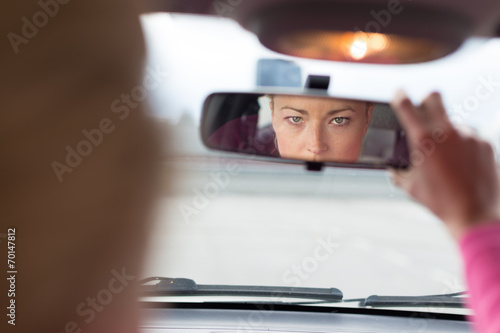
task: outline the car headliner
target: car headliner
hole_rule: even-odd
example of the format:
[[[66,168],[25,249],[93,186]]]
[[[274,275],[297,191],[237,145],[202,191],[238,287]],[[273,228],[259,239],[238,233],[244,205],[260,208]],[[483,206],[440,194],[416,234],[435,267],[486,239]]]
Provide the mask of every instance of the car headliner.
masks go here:
[[[356,3],[365,4],[376,6],[387,6],[389,2],[401,3],[404,6],[418,6],[422,8],[436,9],[446,11],[454,12],[464,16],[469,19],[474,28],[473,35],[480,36],[489,36],[494,37],[498,35],[500,19],[500,2],[489,0],[477,0],[473,1],[463,0],[421,0],[417,1],[407,0],[352,0],[347,3]],[[237,21],[242,22],[254,13],[259,11],[266,7],[284,3],[288,3],[297,2],[297,0],[253,0],[249,1],[239,0],[228,0],[226,1],[216,0],[145,0],[142,7],[145,12],[158,11],[198,14],[216,15],[215,4],[220,1],[233,7],[238,7],[238,10],[233,12]],[[346,3],[344,0],[319,0],[319,2],[342,3]],[[314,2],[310,0],[306,2],[309,5]],[[417,30],[421,24],[414,27]],[[421,23],[425,24],[425,20]]]

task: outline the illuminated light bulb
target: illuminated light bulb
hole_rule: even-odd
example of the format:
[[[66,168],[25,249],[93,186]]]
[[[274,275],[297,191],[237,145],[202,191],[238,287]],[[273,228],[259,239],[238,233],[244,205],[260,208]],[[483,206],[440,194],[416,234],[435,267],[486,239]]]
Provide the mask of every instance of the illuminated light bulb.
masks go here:
[[[353,40],[350,48],[349,49],[350,56],[354,59],[359,60],[363,58],[367,54],[368,48],[366,37],[364,34],[357,34]]]

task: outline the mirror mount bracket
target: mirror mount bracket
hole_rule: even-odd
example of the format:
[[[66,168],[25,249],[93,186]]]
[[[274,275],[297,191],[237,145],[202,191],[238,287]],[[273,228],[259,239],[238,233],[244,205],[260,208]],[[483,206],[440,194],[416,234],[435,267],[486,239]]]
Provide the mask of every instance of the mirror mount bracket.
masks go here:
[[[319,162],[306,162],[306,169],[309,171],[318,172],[322,171],[324,164],[325,163]]]
[[[308,75],[305,85],[306,90],[307,89],[313,89],[328,90],[330,82],[330,76],[316,75]]]

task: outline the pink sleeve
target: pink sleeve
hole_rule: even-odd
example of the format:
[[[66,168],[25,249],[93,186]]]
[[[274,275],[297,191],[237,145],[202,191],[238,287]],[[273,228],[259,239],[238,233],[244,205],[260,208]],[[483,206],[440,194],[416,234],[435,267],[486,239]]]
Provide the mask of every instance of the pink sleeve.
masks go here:
[[[476,227],[468,232],[461,240],[459,244],[464,260],[466,277],[470,296],[469,305],[472,309],[474,313],[474,324],[477,332],[482,333],[500,333],[500,223],[491,223]]]

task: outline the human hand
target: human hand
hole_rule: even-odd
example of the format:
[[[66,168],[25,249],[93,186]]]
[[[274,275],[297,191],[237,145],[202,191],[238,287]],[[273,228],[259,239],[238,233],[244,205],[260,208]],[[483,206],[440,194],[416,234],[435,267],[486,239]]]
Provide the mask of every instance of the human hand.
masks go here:
[[[391,104],[407,135],[410,154],[410,167],[408,171],[392,170],[393,182],[430,210],[445,223],[452,235],[458,239],[470,229],[476,225],[500,220],[500,190],[498,173],[493,150],[490,144],[469,133],[458,129],[450,123],[439,93],[432,93],[418,106],[414,106],[404,92],[398,91]]]

